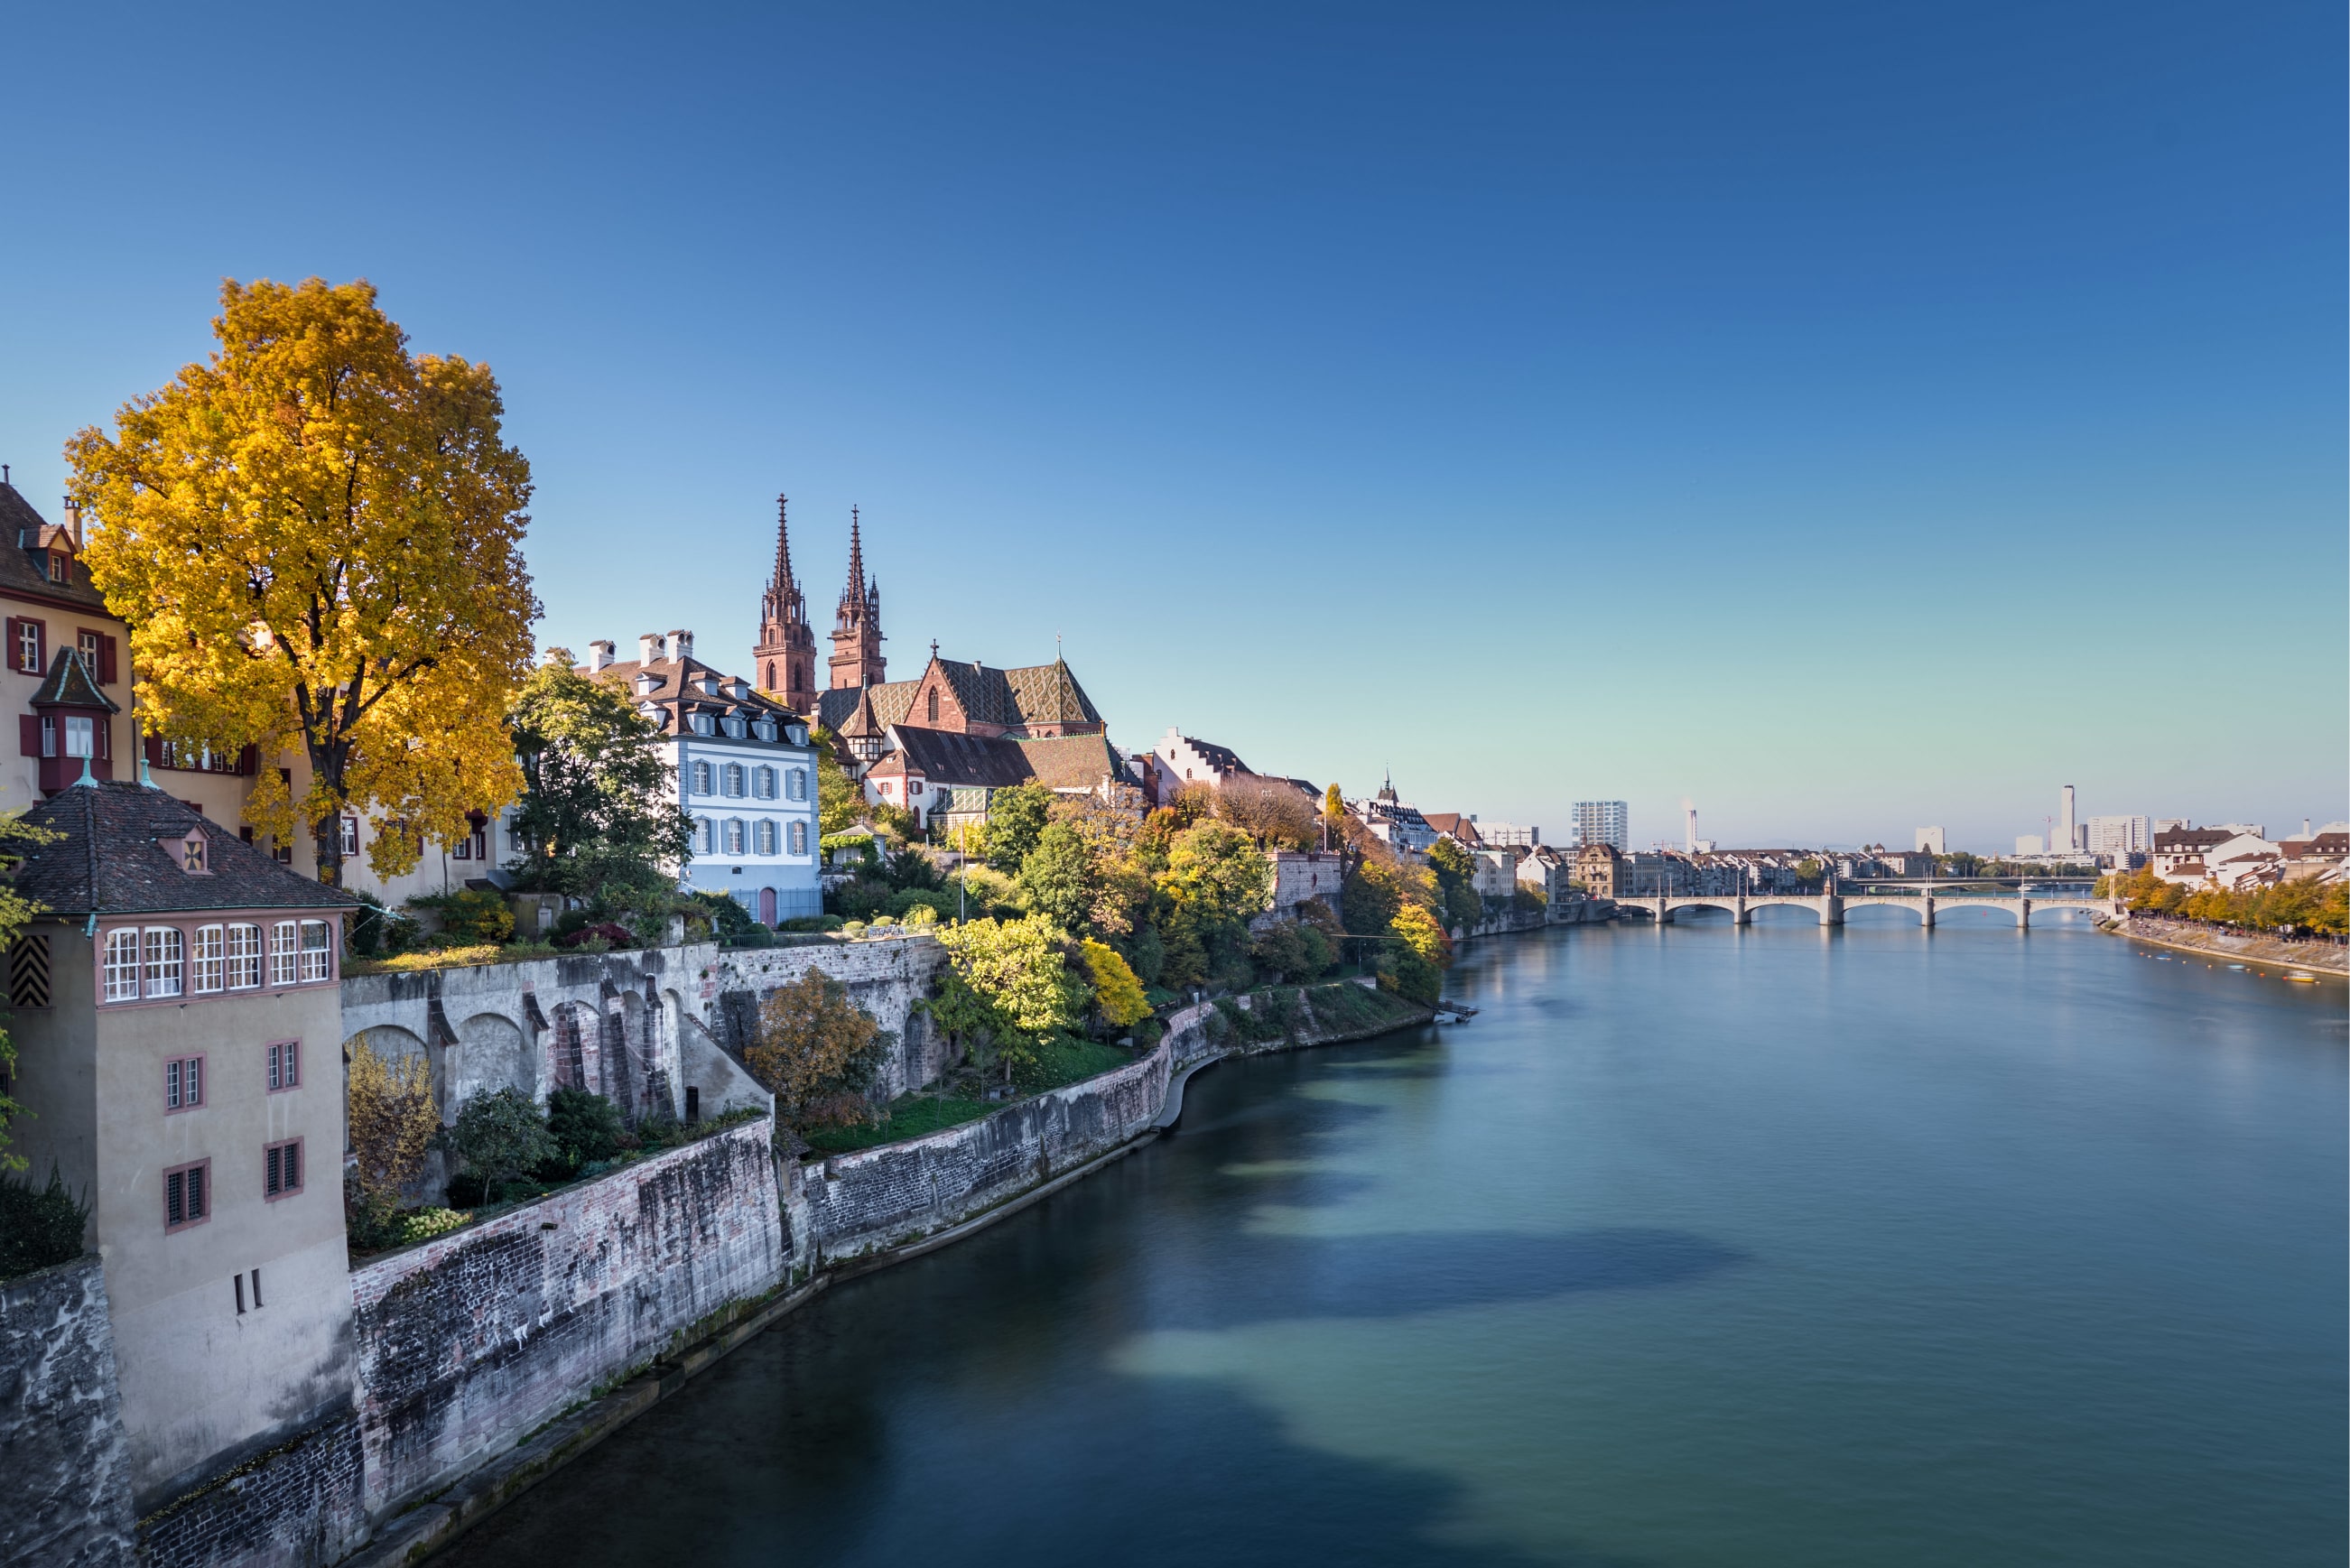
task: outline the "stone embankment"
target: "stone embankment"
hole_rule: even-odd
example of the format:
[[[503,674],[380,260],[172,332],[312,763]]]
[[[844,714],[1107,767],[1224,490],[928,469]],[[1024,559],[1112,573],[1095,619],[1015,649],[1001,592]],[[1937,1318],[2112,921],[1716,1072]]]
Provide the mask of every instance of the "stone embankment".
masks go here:
[[[1579,898],[1529,912],[1509,909],[1472,926],[1456,927],[1451,933],[1456,943],[1492,936],[1528,932],[1555,926],[1602,922],[1616,919],[1616,908],[1612,899]]]
[[[18,1395],[0,1424],[18,1507],[0,1510],[0,1558],[99,1568],[412,1563],[683,1384],[697,1371],[837,1279],[923,1253],[987,1226],[1132,1150],[1173,1122],[1182,1077],[1222,1057],[1366,1037],[1429,1020],[1430,1011],[1347,981],[1218,999],[1172,1014],[1154,1048],[1125,1066],[935,1134],[806,1164],[776,1158],[766,1116],[723,1128],[436,1239],[363,1262],[351,1272],[354,1384],[338,1413],[134,1521],[98,1259],[0,1285],[0,1378]],[[724,954],[671,950],[521,975],[462,971],[436,984],[362,985],[360,1028],[414,1031],[458,1057],[488,1031],[464,1027],[497,1009],[527,1020],[551,1000],[626,1022],[626,994],[670,1003],[669,1018],[723,1052],[744,1005],[825,958],[851,957],[856,987],[904,1022],[927,982],[934,942]],[[929,1076],[931,1045],[910,1029],[901,1071]]]
[[[2230,931],[2221,928],[2134,914],[2102,928],[2113,933],[2176,950],[2234,961],[2263,963],[2286,969],[2350,977],[2350,949],[2337,943],[2292,940],[2273,936]]]

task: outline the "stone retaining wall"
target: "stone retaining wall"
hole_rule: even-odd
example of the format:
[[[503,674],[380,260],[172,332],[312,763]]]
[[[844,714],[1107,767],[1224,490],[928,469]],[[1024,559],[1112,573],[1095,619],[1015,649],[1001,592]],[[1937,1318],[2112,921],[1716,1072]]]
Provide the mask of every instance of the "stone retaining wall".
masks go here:
[[[683,1331],[736,1303],[764,1296],[784,1277],[786,1251],[768,1123],[762,1119],[648,1159],[481,1224],[365,1265],[351,1276],[369,1511],[380,1515],[510,1444],[596,1386],[660,1355]]]
[[[1168,1039],[1127,1067],[1015,1103],[977,1121],[910,1140],[832,1158],[802,1168],[798,1203],[810,1245],[798,1261],[815,1266],[906,1244],[976,1215],[1125,1142],[1149,1127],[1164,1103],[1172,1059]]]
[[[930,995],[947,960],[944,947],[931,937],[910,935],[884,939],[761,949],[726,949],[718,952],[709,989],[713,1003],[710,1030],[737,1056],[754,1036],[758,1006],[773,991],[799,980],[810,968],[820,969],[847,988],[852,1001],[898,1038],[876,1091],[889,1098],[934,1082],[945,1066],[946,1044],[916,1004]]]
[[[113,1346],[100,1260],[92,1255],[0,1284],[0,1563],[53,1564],[60,1568],[112,1568],[131,1562],[133,1521],[130,1499],[128,1443],[120,1422]]]

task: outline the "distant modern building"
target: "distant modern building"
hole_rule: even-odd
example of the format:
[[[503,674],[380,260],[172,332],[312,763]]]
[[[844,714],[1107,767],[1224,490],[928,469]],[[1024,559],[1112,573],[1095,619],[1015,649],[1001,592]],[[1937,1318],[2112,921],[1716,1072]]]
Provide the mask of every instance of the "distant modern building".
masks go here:
[[[1472,815],[1470,819],[1476,826],[1482,842],[1488,846],[1533,847],[1541,845],[1539,826],[1515,825],[1503,822],[1483,822]]]
[[[2020,835],[2014,838],[2014,853],[2019,856],[2038,855],[2043,853],[2043,837],[2039,835]]]
[[[1584,801],[1574,803],[1573,809],[1576,846],[1607,845],[1621,853],[1629,849],[1627,802],[1619,801]]]
[[[2100,855],[2125,856],[2149,852],[2152,842],[2152,827],[2149,816],[2139,815],[2099,815],[2090,817],[2085,825],[2088,850]]]
[[[1939,826],[1918,827],[1915,831],[1915,849],[1939,856],[1948,854],[1945,840],[1945,830]]]
[[[2061,785],[2058,815],[2054,828],[2054,837],[2049,847],[2055,850],[2085,848],[2085,843],[2077,829],[2075,790],[2073,784]]]

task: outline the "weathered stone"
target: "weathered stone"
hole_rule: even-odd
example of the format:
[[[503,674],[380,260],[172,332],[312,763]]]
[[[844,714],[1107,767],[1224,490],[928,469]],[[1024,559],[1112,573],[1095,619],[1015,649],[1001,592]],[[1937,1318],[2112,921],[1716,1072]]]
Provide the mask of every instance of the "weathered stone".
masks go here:
[[[112,1338],[100,1260],[90,1256],[0,1284],[0,1562],[73,1568],[109,1568],[132,1562],[133,1523],[130,1497],[129,1449],[120,1421]]]

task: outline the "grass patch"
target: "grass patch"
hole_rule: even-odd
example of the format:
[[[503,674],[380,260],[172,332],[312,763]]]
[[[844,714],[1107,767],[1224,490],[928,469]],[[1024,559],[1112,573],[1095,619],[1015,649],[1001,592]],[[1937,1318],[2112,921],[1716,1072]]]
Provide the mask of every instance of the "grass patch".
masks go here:
[[[419,971],[520,961],[559,956],[559,950],[547,943],[519,942],[505,944],[484,944],[412,951],[381,959],[365,959],[347,955],[341,971],[347,976]]]
[[[886,1120],[864,1126],[825,1127],[802,1131],[801,1137],[810,1148],[820,1154],[846,1153],[922,1136],[974,1120],[1002,1107],[1002,1104],[954,1097],[910,1095],[901,1096],[885,1107]]]
[[[1038,1049],[1036,1064],[1018,1070],[1015,1082],[1023,1093],[1035,1093],[1071,1085],[1125,1065],[1135,1059],[1122,1049],[1095,1041],[1066,1038],[1048,1043]]]

